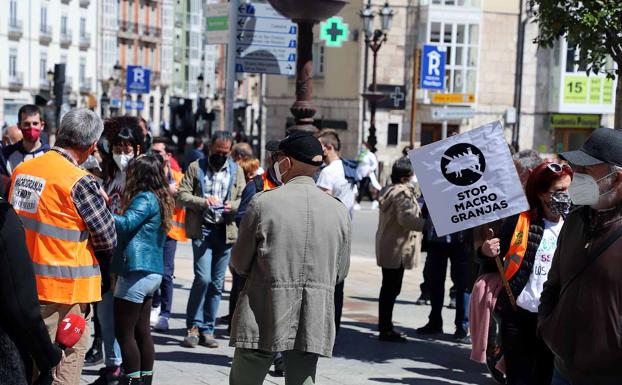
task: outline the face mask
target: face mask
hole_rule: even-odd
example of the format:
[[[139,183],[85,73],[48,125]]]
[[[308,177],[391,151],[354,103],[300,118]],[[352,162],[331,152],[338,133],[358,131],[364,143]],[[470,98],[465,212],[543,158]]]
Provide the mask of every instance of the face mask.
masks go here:
[[[27,128],[29,129],[24,129],[22,130],[23,138],[28,141],[32,142],[36,141],[40,138],[41,132],[42,131],[37,129],[31,128]]]
[[[551,195],[551,200],[547,204],[552,213],[557,216],[557,215],[565,217],[569,213],[572,203],[569,194],[565,192],[556,192]]]
[[[290,170],[283,172],[281,171],[280,166],[281,162],[277,162],[274,164],[274,168],[276,179],[281,183],[283,183],[282,177]],[[288,160],[289,162],[289,158],[285,158],[284,160]]]
[[[597,204],[600,196],[608,193],[610,191],[601,194],[599,189],[598,182],[607,178],[616,172],[609,174],[598,180],[596,180],[591,176],[587,174],[575,173],[572,181],[569,187],[569,195],[573,204],[578,205],[592,206]]]
[[[211,166],[216,170],[220,170],[223,166],[227,160],[227,156],[226,155],[216,154],[211,154],[208,159]]]
[[[130,161],[134,157],[133,154],[128,155],[126,154],[113,154],[113,159],[118,167],[121,171],[125,171]]]

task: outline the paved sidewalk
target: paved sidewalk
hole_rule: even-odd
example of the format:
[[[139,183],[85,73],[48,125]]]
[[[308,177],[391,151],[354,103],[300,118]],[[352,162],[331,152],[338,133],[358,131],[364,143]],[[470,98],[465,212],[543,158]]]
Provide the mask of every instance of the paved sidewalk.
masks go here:
[[[426,324],[429,306],[417,306],[413,303],[418,297],[422,266],[405,274],[402,292],[394,309],[394,318],[397,327],[408,334],[409,342],[400,344],[381,342],[376,339],[377,301],[382,275],[373,258],[352,256],[351,272],[346,281],[345,291],[346,297],[341,331],[337,338],[333,359],[322,358],[319,362],[317,383],[330,385],[345,384],[398,384],[421,385],[464,384],[484,385],[493,383],[484,366],[468,361],[469,347],[455,343],[450,339],[453,332],[453,311],[446,308],[443,313],[445,335],[436,340],[418,338],[415,329]],[[156,346],[156,359],[154,384],[192,385],[199,384],[227,384],[233,349],[229,347],[225,326],[219,326],[217,333],[221,346],[218,350],[201,347],[190,349],[179,346],[185,334],[184,314],[192,278],[192,255],[190,244],[180,244],[176,255],[176,272],[173,314],[170,322],[171,330],[167,333],[153,333]],[[84,368],[82,383],[87,384],[95,380],[98,368]],[[264,384],[285,384],[283,379],[268,375]],[[228,308],[228,295],[224,295],[219,315],[226,315]],[[231,287],[229,277],[225,288]]]

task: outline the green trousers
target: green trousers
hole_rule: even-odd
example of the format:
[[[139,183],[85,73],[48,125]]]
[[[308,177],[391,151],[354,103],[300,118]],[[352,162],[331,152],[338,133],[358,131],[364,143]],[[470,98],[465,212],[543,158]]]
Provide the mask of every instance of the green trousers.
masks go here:
[[[262,385],[272,363],[275,353],[258,350],[236,348],[230,374],[230,385]],[[296,350],[282,352],[285,366],[285,385],[314,385],[318,358],[317,354],[303,352]]]

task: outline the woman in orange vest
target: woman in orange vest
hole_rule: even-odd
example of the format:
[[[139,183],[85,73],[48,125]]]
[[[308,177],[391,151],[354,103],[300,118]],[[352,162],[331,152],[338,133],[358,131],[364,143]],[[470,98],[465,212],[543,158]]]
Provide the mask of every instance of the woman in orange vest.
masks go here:
[[[571,205],[567,191],[572,179],[573,171],[569,166],[546,162],[533,169],[524,189],[531,209],[505,221],[497,238],[490,237],[480,248],[478,260],[484,273],[498,271],[494,258],[502,259],[504,270],[504,278],[508,281],[509,291],[503,290],[497,300],[496,310],[501,319],[500,332],[506,367],[507,385],[550,385],[553,372],[553,355],[544,342],[536,334],[538,308],[542,291],[556,248],[558,236]]]
[[[151,385],[155,355],[149,320],[153,294],[159,287],[164,273],[163,252],[166,235],[171,226],[173,211],[175,206],[163,168],[158,155],[141,155],[130,162],[127,172],[127,182],[123,197],[124,210],[122,215],[114,215],[118,238],[118,246],[113,257],[112,270],[119,275],[114,291],[114,304],[115,332],[121,347],[124,373],[121,384]]]

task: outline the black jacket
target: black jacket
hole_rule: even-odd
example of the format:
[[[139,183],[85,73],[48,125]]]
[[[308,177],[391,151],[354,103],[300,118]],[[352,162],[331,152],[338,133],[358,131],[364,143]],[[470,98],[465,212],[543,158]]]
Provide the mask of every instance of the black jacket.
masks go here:
[[[30,256],[26,247],[24,230],[20,221],[12,207],[7,201],[0,199],[0,310],[0,378],[2,384],[22,384],[29,383],[30,375],[26,375],[33,359],[41,372],[45,372],[57,365],[61,358],[61,350],[53,344],[41,316],[35,281],[35,276]],[[15,359],[20,351],[24,364]]]
[[[513,277],[508,282],[515,299],[521,294],[527,283],[532,272],[536,253],[542,240],[544,229],[544,224],[542,219],[539,217],[531,220],[529,228],[527,249],[519,269]],[[503,258],[508,251],[511,241],[519,216],[515,215],[506,219],[503,224],[499,235],[500,245],[500,253],[499,258]],[[482,255],[480,246],[476,260],[480,265],[480,274],[498,272],[494,259]],[[506,292],[502,290],[497,300],[496,308],[503,313],[512,311],[512,307]]]

